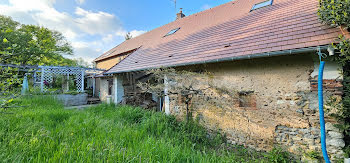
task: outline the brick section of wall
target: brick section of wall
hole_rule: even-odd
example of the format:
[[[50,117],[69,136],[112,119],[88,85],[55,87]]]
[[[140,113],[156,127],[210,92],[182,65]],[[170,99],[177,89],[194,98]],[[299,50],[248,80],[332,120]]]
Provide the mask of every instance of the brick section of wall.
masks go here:
[[[343,91],[343,89],[342,80],[332,79],[326,79],[324,80],[323,81],[323,87],[324,91],[331,92],[335,95],[342,95]],[[318,81],[316,80],[310,80],[311,91],[318,91]]]

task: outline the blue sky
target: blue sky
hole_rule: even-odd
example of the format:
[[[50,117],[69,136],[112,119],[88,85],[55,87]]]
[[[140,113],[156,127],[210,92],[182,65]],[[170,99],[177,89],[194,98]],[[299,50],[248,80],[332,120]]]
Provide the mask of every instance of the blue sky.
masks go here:
[[[232,0],[177,0],[177,9],[175,9],[174,0],[0,0],[0,14],[10,16],[15,20],[25,24],[34,24],[44,26],[62,32],[71,43],[74,49],[75,55],[70,58],[82,58],[87,61],[90,62],[104,52],[124,41],[124,36],[126,32],[130,32],[135,37],[145,32],[161,26],[175,20],[175,15],[179,8],[183,8],[184,14],[189,15],[223,4]]]

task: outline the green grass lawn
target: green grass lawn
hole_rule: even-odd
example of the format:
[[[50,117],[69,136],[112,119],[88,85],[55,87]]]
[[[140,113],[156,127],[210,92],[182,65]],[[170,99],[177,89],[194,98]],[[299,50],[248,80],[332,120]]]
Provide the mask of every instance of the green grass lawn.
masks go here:
[[[273,161],[277,162],[282,161],[288,157],[287,153],[276,150],[273,152],[267,153],[257,152],[253,150],[238,146],[232,146],[224,143],[224,138],[219,134],[212,136],[208,136],[207,131],[195,122],[188,123],[176,121],[174,117],[170,116],[166,116],[161,113],[148,111],[137,108],[122,106],[103,105],[83,110],[66,110],[58,103],[54,100],[49,98],[35,97],[18,100],[18,105],[24,105],[27,107],[5,110],[6,114],[0,112],[0,162],[269,162]]]

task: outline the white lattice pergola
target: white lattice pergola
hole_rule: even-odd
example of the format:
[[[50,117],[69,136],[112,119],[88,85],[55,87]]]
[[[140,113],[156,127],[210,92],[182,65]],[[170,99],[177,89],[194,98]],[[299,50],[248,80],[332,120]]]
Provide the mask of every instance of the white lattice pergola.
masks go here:
[[[53,82],[53,76],[56,75],[74,75],[76,83],[77,91],[82,92],[84,91],[84,76],[85,70],[84,68],[70,67],[59,67],[43,66],[39,66],[39,67],[41,70],[41,74],[40,83],[41,91],[43,92],[47,91],[47,87],[45,84],[45,82],[49,83]]]
[[[66,76],[68,80],[70,76],[74,76],[75,81],[76,85],[77,91],[82,92],[84,92],[84,79],[87,78],[92,78],[93,88],[94,91],[95,89],[95,78],[96,74],[100,74],[104,71],[103,69],[91,68],[74,67],[52,66],[42,66],[22,65],[4,64],[0,63],[0,67],[11,67],[20,69],[18,70],[33,73],[33,76],[34,86],[40,86],[40,88],[42,92],[46,92],[48,90],[48,86],[44,83],[52,83],[54,79],[54,77],[59,75]]]
[[[35,72],[34,77],[35,82],[40,84],[41,91],[44,92],[48,90],[48,88],[45,83],[52,83],[53,81],[53,77],[57,75],[67,76],[69,77],[70,75],[74,76],[76,84],[77,91],[82,92],[84,92],[84,76],[86,73],[91,74],[97,74],[102,72],[104,70],[88,68],[73,67],[69,67],[49,66],[38,66],[38,71]],[[38,73],[40,73],[40,77],[38,77]]]

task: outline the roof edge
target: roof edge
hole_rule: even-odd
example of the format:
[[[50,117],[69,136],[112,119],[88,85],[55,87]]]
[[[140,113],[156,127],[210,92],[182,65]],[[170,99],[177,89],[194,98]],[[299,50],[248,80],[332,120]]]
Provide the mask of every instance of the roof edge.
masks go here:
[[[126,54],[131,53],[135,51],[141,47],[140,45],[139,47],[126,51],[112,55],[106,56],[101,58],[97,58],[94,60],[92,61],[97,62],[98,62],[109,59],[114,57],[118,57],[117,56]]]
[[[111,73],[103,73],[104,75],[117,74],[129,72],[142,71],[152,69],[162,68],[173,67],[185,66],[201,64],[213,63],[229,61],[240,60],[250,59],[257,58],[261,58],[277,56],[282,56],[292,54],[298,54],[303,53],[317,51],[320,47],[322,51],[323,50],[326,50],[328,47],[328,45],[324,45],[322,46],[317,46],[302,48],[286,50],[270,52],[253,54],[249,55],[237,56],[233,57],[229,57],[218,59],[209,60],[205,61],[198,61],[186,63],[175,64],[166,66],[154,67],[145,68],[132,70],[123,71],[119,71]]]

